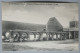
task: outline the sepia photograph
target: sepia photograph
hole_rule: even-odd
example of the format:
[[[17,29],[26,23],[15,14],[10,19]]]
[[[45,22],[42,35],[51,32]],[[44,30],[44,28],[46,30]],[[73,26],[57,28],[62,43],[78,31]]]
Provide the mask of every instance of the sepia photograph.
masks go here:
[[[78,10],[78,3],[70,3],[48,2],[2,2],[2,51],[79,51],[79,27]]]

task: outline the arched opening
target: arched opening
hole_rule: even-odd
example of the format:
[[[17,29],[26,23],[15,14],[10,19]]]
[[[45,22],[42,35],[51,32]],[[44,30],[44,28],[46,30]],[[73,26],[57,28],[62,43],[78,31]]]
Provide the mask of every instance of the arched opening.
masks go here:
[[[22,41],[26,41],[28,38],[28,34],[24,32],[24,34],[23,32],[21,36],[22,40]]]
[[[57,38],[56,33],[52,34],[54,35],[53,38],[55,40]]]
[[[5,35],[6,39],[9,39],[11,35],[10,36],[10,32],[6,32]]]
[[[30,40],[34,40],[35,39],[35,35],[32,31],[31,33],[29,33]]]

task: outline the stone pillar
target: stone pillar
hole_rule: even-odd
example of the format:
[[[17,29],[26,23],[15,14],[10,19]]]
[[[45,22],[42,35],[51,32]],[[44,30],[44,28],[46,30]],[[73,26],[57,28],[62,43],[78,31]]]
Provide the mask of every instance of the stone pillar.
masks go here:
[[[34,34],[34,39],[36,42],[36,34]]]
[[[51,38],[53,41],[53,34],[51,32]]]
[[[18,31],[19,38],[18,36],[18,41],[21,42],[22,42],[23,38],[21,41],[21,36],[22,36]]]
[[[60,40],[62,40],[62,33],[60,33]]]
[[[27,39],[29,42],[30,38],[30,34],[28,32],[28,39]]]
[[[49,33],[49,37],[50,39],[50,35]]]
[[[56,34],[56,40],[58,40],[58,34]]]
[[[53,39],[54,35],[55,34],[52,34],[52,41],[54,38]]]
[[[64,34],[62,32],[62,41],[64,38]]]
[[[48,36],[49,38],[50,41],[50,32]]]
[[[63,38],[65,41],[65,33],[63,33]]]
[[[74,40],[76,37],[75,31],[74,30]]]
[[[40,41],[43,40],[42,33],[40,33]]]
[[[69,39],[71,39],[71,33],[69,31]]]
[[[64,32],[64,39],[66,39],[66,34]]]
[[[63,41],[65,38],[65,34],[63,32]]]
[[[41,34],[39,34],[39,38],[38,38],[40,42],[41,38]]]
[[[40,36],[40,42],[42,39],[42,33]]]
[[[76,38],[78,38],[78,32],[76,30],[75,34],[76,32]]]
[[[47,33],[47,35],[47,40],[50,40],[48,39],[49,37]]]
[[[10,42],[14,42],[13,33],[13,31],[10,31],[10,35],[9,40]]]

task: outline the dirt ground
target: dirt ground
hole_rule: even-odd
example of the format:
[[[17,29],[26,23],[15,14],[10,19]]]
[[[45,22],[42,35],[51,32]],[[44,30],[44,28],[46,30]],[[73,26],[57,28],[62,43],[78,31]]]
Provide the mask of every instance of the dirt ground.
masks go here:
[[[28,42],[13,42],[15,43],[3,42],[2,45],[2,50],[5,51],[78,51],[79,43],[77,40],[59,40],[61,41],[57,40],[59,41],[42,41]]]

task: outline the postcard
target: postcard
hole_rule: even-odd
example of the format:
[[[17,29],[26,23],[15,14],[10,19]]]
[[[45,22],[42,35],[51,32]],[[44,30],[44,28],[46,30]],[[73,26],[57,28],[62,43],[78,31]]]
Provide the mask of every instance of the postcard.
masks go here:
[[[50,2],[2,2],[2,51],[79,51],[78,46],[79,48],[79,28],[78,24],[79,26],[78,13],[78,3],[66,3],[62,2],[64,3]]]

